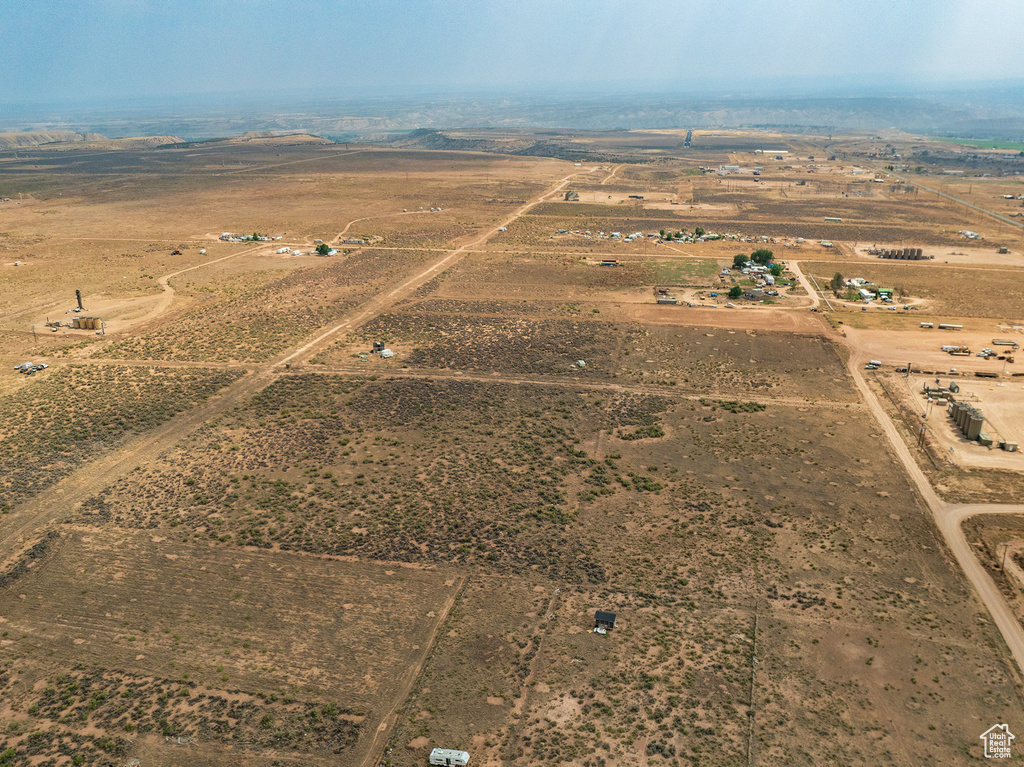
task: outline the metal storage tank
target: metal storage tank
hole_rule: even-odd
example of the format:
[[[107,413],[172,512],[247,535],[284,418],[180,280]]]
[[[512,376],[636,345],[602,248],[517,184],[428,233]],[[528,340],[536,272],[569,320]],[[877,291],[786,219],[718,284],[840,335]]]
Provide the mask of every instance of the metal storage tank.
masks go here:
[[[966,434],[967,438],[972,440],[977,439],[982,430],[984,419],[977,411],[969,418]]]
[[[968,413],[966,406],[961,406],[957,414],[956,418],[956,422],[958,426],[961,430],[965,430],[965,425]]]
[[[959,422],[959,426],[964,433],[967,434],[967,426],[971,421],[971,407],[969,403],[961,413],[961,422]]]

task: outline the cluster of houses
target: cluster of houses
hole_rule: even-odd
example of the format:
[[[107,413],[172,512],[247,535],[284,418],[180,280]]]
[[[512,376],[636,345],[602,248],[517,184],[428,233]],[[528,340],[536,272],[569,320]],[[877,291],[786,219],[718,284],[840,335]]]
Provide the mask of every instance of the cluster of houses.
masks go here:
[[[793,238],[786,238],[761,235],[757,236],[734,233],[726,233],[706,232],[698,236],[694,233],[680,232],[672,234],[672,241],[682,243],[689,243],[713,241],[729,241],[758,244],[780,244],[787,248],[794,245]],[[559,235],[576,235],[588,239],[603,239],[629,242],[645,239],[651,239],[660,244],[669,236],[667,232],[664,238],[660,232],[636,232],[625,235],[620,232],[599,232],[595,234],[589,230],[569,229],[559,228],[550,236],[552,240]],[[795,245],[801,245],[805,242],[804,237],[795,238]],[[832,247],[832,242],[822,241],[822,245]],[[506,231],[503,227],[500,231]]]
[[[747,261],[740,269],[741,273],[750,277],[761,284],[774,285],[775,281],[774,276],[770,274],[770,266],[761,265],[751,261]],[[723,274],[729,274],[729,269],[723,269]]]
[[[718,175],[737,174],[743,172],[747,172],[738,165],[721,165],[717,171]],[[750,171],[754,176],[758,176],[764,172],[764,168],[760,166],[755,166]]]
[[[765,296],[776,297],[780,295],[774,287],[776,279],[770,272],[770,265],[766,266],[747,261],[740,267],[739,271],[755,283],[754,287],[746,288],[742,296],[749,300],[762,300]],[[724,280],[730,273],[729,269],[723,268],[719,278]]]
[[[315,249],[307,252],[297,249],[292,249],[288,247],[282,247],[276,251],[277,254],[282,255],[288,255],[299,256],[303,255],[322,256],[329,257],[337,254],[338,250],[331,248],[327,249],[327,251],[322,253]]]
[[[860,277],[855,277],[845,281],[843,285],[856,291],[866,304],[878,299],[885,303],[893,303],[894,299],[893,294],[893,289],[889,288],[879,288],[869,281]]]
[[[254,234],[250,235],[235,235],[229,232],[225,232],[218,238],[222,241],[229,242],[268,242],[281,240],[282,236],[272,237],[265,235]]]

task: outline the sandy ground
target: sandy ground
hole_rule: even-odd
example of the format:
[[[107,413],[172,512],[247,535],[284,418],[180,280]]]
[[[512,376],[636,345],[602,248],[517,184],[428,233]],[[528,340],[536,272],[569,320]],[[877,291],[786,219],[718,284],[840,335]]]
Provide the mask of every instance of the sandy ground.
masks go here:
[[[911,361],[928,369],[997,370],[1004,364],[972,357],[951,357],[937,350],[942,343],[965,343],[976,349],[991,345],[993,337],[1007,336],[1007,332],[994,326],[990,332],[979,330],[986,321],[973,320],[968,331],[957,333],[934,330],[860,330],[844,327],[843,334],[851,356],[851,372],[868,408],[877,416],[897,455],[932,511],[949,549],[992,614],[1018,663],[1024,668],[1024,643],[1017,621],[1005,618],[1001,598],[978,568],[977,563],[957,527],[963,517],[983,512],[974,507],[948,505],[940,500],[922,473],[890,421],[864,382],[866,373],[860,369],[866,359],[877,358],[893,365],[901,365]],[[428,280],[453,265],[474,246],[481,247],[495,231],[500,221],[496,218],[487,224],[490,229],[483,235],[464,235],[463,239],[470,241],[455,249],[439,249],[437,259],[416,276],[352,311],[343,323],[323,329],[308,337],[306,345],[292,347],[225,392],[211,405],[200,408],[153,434],[140,438],[118,453],[91,465],[62,487],[47,493],[11,515],[5,540],[11,543],[35,530],[40,522],[58,515],[76,498],[84,498],[111,477],[126,473],[135,465],[155,460],[164,448],[186,438],[197,426],[224,412],[245,397],[260,390],[281,371],[279,367],[285,360],[300,363],[311,358],[318,349],[343,331],[350,330],[393,306],[401,299],[412,295]],[[601,306],[601,313],[637,321],[646,325],[695,326],[744,329],[772,329],[803,333],[825,334],[831,331],[821,314],[773,306],[738,304],[736,308],[701,309],[653,304],[649,290],[645,289],[642,301],[632,303],[621,295],[607,295],[607,304]],[[993,431],[1015,435],[1024,431],[1024,378],[1002,378],[997,381],[977,379],[961,379],[965,390],[977,396],[992,419]],[[110,311],[111,315],[129,321],[146,312],[141,320],[155,319],[172,304],[174,280],[168,287],[168,278],[183,271],[184,264],[175,264],[179,271],[170,273],[171,265],[159,271],[146,268],[147,272],[166,275],[159,283],[165,288],[162,294],[118,299],[114,293],[99,296],[87,305],[91,311]],[[392,709],[382,727],[373,734],[373,742],[367,754],[367,764],[376,762],[390,730]],[[1016,262],[993,264],[981,250],[973,256],[964,249],[950,248],[950,257],[962,257],[970,265],[1017,266]],[[983,458],[1024,461],[1024,454],[1013,455],[969,445]],[[708,252],[720,253],[728,259],[736,244],[709,244],[705,245]],[[671,206],[671,193],[650,193],[651,206]],[[928,417],[938,438],[940,420],[948,428],[948,418],[934,410]],[[558,200],[566,185],[562,184],[538,199]],[[326,229],[320,223],[307,227],[318,236],[337,228]],[[922,378],[914,377],[902,385],[919,389]],[[568,704],[558,704],[551,709],[560,723],[562,706]],[[909,752],[904,751],[896,757],[910,764]],[[1022,508],[1001,508],[1002,513],[1020,513]],[[521,208],[513,217],[520,216],[530,208],[531,203]],[[751,164],[747,155],[742,155],[741,165]],[[240,260],[228,262],[233,268],[242,266]],[[486,698],[488,706],[495,706],[494,696]],[[147,290],[159,282],[144,282]],[[944,558],[940,570],[945,574],[947,562]],[[404,698],[409,688],[404,686],[399,699]],[[419,672],[416,668],[410,670],[411,679]],[[975,465],[983,466],[1002,465],[983,462]],[[817,301],[815,297],[792,300]],[[1023,354],[1018,367],[1024,371]],[[968,450],[957,448],[956,453],[964,454]],[[860,628],[862,624],[853,622],[850,627]],[[474,749],[482,747],[474,738]],[[121,280],[122,271],[117,271],[117,281]],[[294,228],[285,222],[280,228]],[[588,201],[581,192],[581,203]],[[888,711],[890,724],[894,712]],[[907,398],[914,396],[908,387]],[[671,207],[680,211],[685,205]],[[615,174],[614,170],[607,180],[611,181]],[[804,249],[813,248],[809,241]],[[199,279],[193,273],[188,279]],[[710,211],[714,206],[700,208]],[[411,226],[415,218],[406,221]],[[60,302],[62,312],[66,302]]]
[[[1020,267],[1024,262],[1024,252],[1019,248],[1008,248],[1008,253],[1000,254],[997,247],[989,245],[981,246],[966,245],[957,247],[922,247],[923,255],[935,257],[922,262],[904,262],[908,263],[923,263],[946,264],[961,266],[987,266]],[[897,260],[881,259],[876,255],[869,254],[868,250],[877,247],[883,249],[897,249],[911,246],[898,243],[857,243],[843,243],[849,247],[849,251],[859,257],[882,263],[904,263]]]
[[[698,326],[747,329],[753,326],[764,329],[806,333],[822,333],[825,327],[818,314],[756,305],[742,306],[738,304],[735,309],[726,308],[724,302],[716,309],[691,308],[684,306],[658,305],[653,303],[635,304],[622,304],[615,307],[621,317],[646,324],[663,325]]]
[[[860,329],[844,326],[843,331],[858,361],[879,360],[886,366],[904,367],[908,362],[917,367],[946,372],[953,370],[969,373],[983,371],[1005,373],[1004,380],[1015,372],[1024,372],[1024,354],[1011,352],[1011,347],[998,347],[991,345],[995,338],[1015,339],[1024,347],[1024,334],[1008,332],[992,322],[992,332],[968,331],[944,331],[936,328],[907,331]],[[1001,352],[1005,350],[1015,357],[1014,363],[976,357],[975,353],[988,346]],[[972,355],[967,357],[953,356],[940,350],[942,345],[962,345],[972,348]]]
[[[970,402],[982,410],[986,419],[985,430],[996,443],[990,448],[966,439],[942,406],[929,405],[922,389],[925,383],[935,384],[935,377],[923,376],[912,376],[908,379],[901,379],[911,400],[916,404],[918,413],[928,415],[921,420],[927,424],[929,435],[939,443],[941,453],[960,466],[982,468],[997,468],[1015,471],[1024,471],[1024,453],[1002,451],[996,446],[1000,439],[1019,442],[1024,438],[1024,379],[1001,382],[979,379],[957,381],[961,388],[956,398]],[[942,384],[946,385],[950,379],[940,377]]]

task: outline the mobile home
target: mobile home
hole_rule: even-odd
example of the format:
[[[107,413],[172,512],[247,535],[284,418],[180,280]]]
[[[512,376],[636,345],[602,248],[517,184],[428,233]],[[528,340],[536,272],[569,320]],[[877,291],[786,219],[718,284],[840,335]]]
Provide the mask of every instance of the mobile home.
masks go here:
[[[470,756],[467,752],[459,750],[438,748],[434,748],[430,753],[429,762],[430,765],[438,765],[444,767],[463,767],[468,764]]]

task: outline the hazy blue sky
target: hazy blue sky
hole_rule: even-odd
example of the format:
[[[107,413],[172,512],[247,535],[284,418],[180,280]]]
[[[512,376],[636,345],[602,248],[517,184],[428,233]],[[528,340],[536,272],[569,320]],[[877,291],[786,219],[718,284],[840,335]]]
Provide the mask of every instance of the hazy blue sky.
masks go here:
[[[382,88],[392,93],[445,92],[480,88],[543,89],[585,86],[617,90],[628,84],[649,84],[653,90],[677,83],[695,91],[786,82],[801,78],[880,82],[900,86],[928,81],[1024,78],[1024,3],[1019,0],[937,0],[916,2],[849,0],[627,0],[288,0],[0,0],[0,103],[304,88],[335,90],[343,96],[349,88]]]

